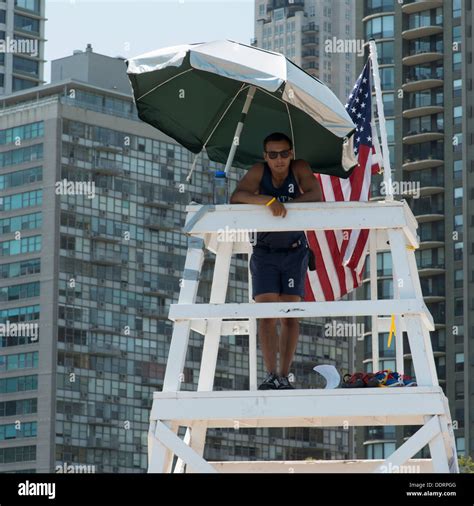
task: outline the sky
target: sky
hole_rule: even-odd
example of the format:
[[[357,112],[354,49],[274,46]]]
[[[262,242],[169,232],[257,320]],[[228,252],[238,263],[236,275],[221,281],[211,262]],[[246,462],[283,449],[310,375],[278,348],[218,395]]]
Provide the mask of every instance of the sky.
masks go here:
[[[247,44],[254,35],[254,0],[214,0],[210,1],[196,0],[46,0],[46,10],[45,81],[50,82],[52,60],[72,55],[74,49],[85,50],[87,43],[91,44],[94,52],[114,57],[121,56],[128,58],[159,48],[185,43],[203,42],[220,39],[229,39]]]

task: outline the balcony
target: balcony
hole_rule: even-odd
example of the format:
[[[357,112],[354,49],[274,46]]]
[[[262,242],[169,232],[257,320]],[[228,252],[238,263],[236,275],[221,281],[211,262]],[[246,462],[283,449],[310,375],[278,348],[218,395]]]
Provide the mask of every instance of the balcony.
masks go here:
[[[181,229],[170,220],[159,216],[150,216],[145,219],[145,226],[153,230],[175,231],[179,231],[177,230]]]
[[[163,200],[158,196],[147,197],[144,203],[145,206],[155,208],[169,209],[173,208],[173,203],[167,202]]]
[[[93,251],[91,254],[91,262],[102,265],[116,265],[122,263],[121,254],[117,252],[103,252]]]
[[[413,157],[415,158],[406,157],[402,166],[402,169],[407,171],[416,170],[426,169],[436,167],[443,165],[444,161],[442,158],[439,158],[434,155],[429,155],[428,158]]]
[[[163,320],[167,321],[169,319],[168,316],[167,309],[159,307],[161,308],[153,309],[144,309],[142,313],[143,317],[158,320]]]
[[[402,38],[406,40],[412,40],[433,35],[443,34],[443,24],[433,21],[426,24],[421,24],[412,28],[409,28],[403,31],[402,32]]]
[[[311,70],[315,71],[319,69],[319,63],[315,62],[306,62],[302,64],[302,68],[307,71],[311,71]]]
[[[107,356],[121,356],[121,350],[117,347],[110,344],[105,343],[103,344],[91,343],[88,348],[89,353],[96,355]]]
[[[432,199],[425,199],[423,200],[419,200],[413,201],[412,205],[410,206],[413,213],[417,219],[419,223],[431,221],[442,220],[444,219],[444,210],[443,205],[441,200],[438,202],[432,202]]]
[[[307,47],[316,47],[319,43],[319,38],[313,35],[314,36],[307,36],[302,38],[302,46]]]
[[[403,143],[409,145],[432,141],[442,140],[444,137],[444,132],[437,129],[435,131],[434,129],[430,130],[426,128],[422,128],[421,131],[414,130],[407,132],[407,135],[403,137]]]
[[[319,32],[319,27],[313,22],[311,22],[302,27],[302,32],[305,34],[315,34]]]
[[[91,322],[92,324],[88,331],[102,334],[117,335],[122,335],[123,329],[120,327],[114,328],[108,327],[99,323],[97,323]]]
[[[426,116],[436,114],[443,113],[444,109],[444,106],[436,104],[430,105],[416,105],[412,108],[408,108],[403,110],[402,114],[403,118],[407,118],[408,119],[422,116]]]
[[[416,73],[410,76],[410,75],[405,78],[405,82],[402,86],[402,90],[405,92],[412,92],[424,90],[431,89],[443,86],[444,82],[443,75],[434,72],[432,73]]]
[[[143,294],[148,296],[152,296],[165,298],[170,296],[170,293],[162,290],[157,286],[159,285],[151,285],[153,286],[143,288]]]
[[[267,3],[267,13],[279,8],[287,8],[289,13],[292,13],[296,11],[303,10],[305,4],[304,0],[269,0]]]
[[[429,249],[439,247],[443,247],[445,242],[444,239],[444,232],[437,229],[430,228],[426,229],[420,227],[420,231],[419,235],[420,241],[420,250]]]
[[[319,59],[319,54],[313,49],[311,50],[307,50],[302,52],[302,58],[305,60],[314,60]]]
[[[438,290],[437,290],[432,293],[428,291],[423,290],[423,298],[426,304],[427,303],[436,303],[445,301],[446,299],[445,293]],[[420,280],[423,281],[424,277]]]
[[[444,266],[440,264],[428,265],[424,266],[423,264],[418,267],[418,270],[420,277],[427,277],[436,276],[441,274],[445,274],[446,270]]]
[[[444,161],[444,155],[443,150],[438,144],[438,147],[425,146],[422,144],[418,144],[415,146],[411,147],[406,150],[402,166],[403,170],[410,171],[432,168],[443,165]]]
[[[87,444],[89,448],[98,448],[115,449],[115,450],[119,449],[119,440],[109,441],[108,442],[101,438],[95,437],[89,437],[87,441]]]
[[[99,232],[94,232],[93,230],[90,235],[90,239],[93,241],[97,241],[114,244],[121,242],[121,239],[120,239],[116,237],[112,236]]]
[[[401,8],[404,14],[411,14],[425,10],[438,8],[443,6],[443,0],[404,0]]]
[[[118,154],[123,153],[122,149],[110,144],[101,144],[103,145],[94,146],[93,148],[96,153],[102,153],[100,152],[107,153],[111,153]],[[101,155],[96,155],[99,156]]]
[[[408,172],[408,176],[405,180],[406,182],[414,184],[419,183],[419,188],[420,196],[423,197],[445,192],[444,191],[444,180],[443,175],[441,171],[436,171],[424,170],[419,173]]]
[[[93,172],[98,174],[107,175],[121,175],[126,174],[121,163],[114,160],[107,159],[103,158],[95,158],[92,163],[93,167]]]
[[[419,51],[411,51],[409,55],[402,58],[403,65],[407,66],[411,66],[433,62],[442,59],[443,55],[442,51],[437,50],[433,46],[433,50]]]

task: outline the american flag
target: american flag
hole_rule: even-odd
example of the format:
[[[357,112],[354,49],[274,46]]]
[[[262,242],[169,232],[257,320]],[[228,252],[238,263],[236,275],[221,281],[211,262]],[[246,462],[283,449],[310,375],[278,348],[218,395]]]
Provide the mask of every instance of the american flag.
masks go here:
[[[333,301],[339,299],[356,288],[361,284],[367,251],[369,230],[328,230],[324,231],[306,231],[308,242],[316,257],[316,271],[307,271],[305,285],[305,301]],[[347,180],[332,176],[315,174],[321,185],[324,201],[368,201],[370,196],[371,175],[380,171],[378,162],[380,150],[376,133],[372,137],[372,122],[370,60],[368,60],[356,82],[345,106],[356,128],[354,135],[354,151],[359,163]]]

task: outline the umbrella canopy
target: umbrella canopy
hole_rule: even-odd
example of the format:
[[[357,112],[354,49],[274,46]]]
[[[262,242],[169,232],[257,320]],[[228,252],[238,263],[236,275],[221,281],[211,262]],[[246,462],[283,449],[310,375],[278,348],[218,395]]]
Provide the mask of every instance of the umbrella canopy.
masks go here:
[[[286,133],[294,142],[295,158],[305,159],[314,171],[346,178],[352,170],[342,164],[343,140],[354,132],[355,127],[341,102],[326,85],[300,68],[281,54],[227,40],[175,46],[157,50],[126,60],[127,71],[132,87],[139,118],[160,130],[194,153],[198,153],[205,149],[210,160],[225,164],[233,143],[237,144],[232,155],[232,165],[246,169],[263,159],[263,138],[275,131]],[[243,128],[236,141],[236,125],[243,120]],[[249,106],[247,114],[242,113],[246,101]],[[249,105],[249,90],[254,94]]]

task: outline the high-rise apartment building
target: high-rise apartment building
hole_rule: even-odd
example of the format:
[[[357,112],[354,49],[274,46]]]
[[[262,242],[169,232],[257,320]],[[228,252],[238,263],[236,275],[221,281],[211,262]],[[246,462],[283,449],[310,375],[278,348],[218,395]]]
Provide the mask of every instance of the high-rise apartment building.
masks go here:
[[[184,206],[192,201],[212,203],[212,180],[217,165],[201,154],[190,184],[184,182],[194,156],[161,132],[138,120],[130,89],[125,88],[125,61],[96,54],[89,45],[86,51],[52,62],[53,83],[5,96],[0,101],[0,324],[7,325],[0,335],[0,472],[51,472],[68,469],[101,472],[145,472],[147,465],[147,430],[153,391],[162,387],[172,327],[168,317],[169,303],[177,301],[188,239],[181,230],[185,220]],[[313,428],[240,429],[209,429],[204,458],[211,460],[286,460],[311,458],[350,458],[352,448],[347,431]],[[323,326],[304,321],[293,370],[298,388],[322,386],[312,367],[322,361],[348,363],[350,350],[345,340],[324,338]],[[248,336],[224,336],[221,341],[214,389],[248,390]],[[192,332],[181,389],[196,390],[203,342],[202,336]],[[232,263],[228,301],[248,302],[247,259],[238,257]],[[201,277],[198,302],[208,301],[213,259],[209,254]],[[30,330],[37,324],[38,334],[14,335],[10,326],[22,323]],[[231,190],[243,171],[231,170]],[[265,373],[259,350],[259,381]]]
[[[308,73],[317,77],[327,84],[344,104],[355,81],[355,52],[345,52],[344,40],[354,39],[355,23],[352,0],[342,0],[335,2],[327,0],[255,0],[255,37],[253,44],[260,48],[282,53]]]
[[[45,17],[45,0],[7,0],[0,3],[0,96],[9,94],[16,91],[30,88],[43,84],[44,72]]]
[[[472,264],[474,252],[472,206],[474,162],[473,131],[473,16],[472,1],[450,0],[358,0],[356,6],[356,37],[366,42],[372,38],[376,40],[391,162],[394,180],[395,198],[407,200],[419,224],[420,247],[416,254],[421,284],[425,301],[434,318],[436,330],[430,334],[440,383],[449,400],[459,455],[474,453],[474,412],[471,400],[474,385],[472,376],[473,352],[472,342],[474,301],[471,294],[474,275]],[[358,457],[385,458],[416,428],[377,427],[358,432]],[[392,272],[389,254],[381,254],[378,259],[379,293],[391,298],[393,291]],[[380,369],[396,369],[394,347],[387,348],[387,334],[379,334]],[[372,371],[371,337],[368,333],[365,343],[357,350],[358,370]],[[405,337],[404,348],[405,373],[413,375],[409,346]],[[380,176],[373,183],[373,198],[381,198]],[[425,448],[421,454],[429,456],[429,449]],[[360,60],[358,71],[364,65]]]

